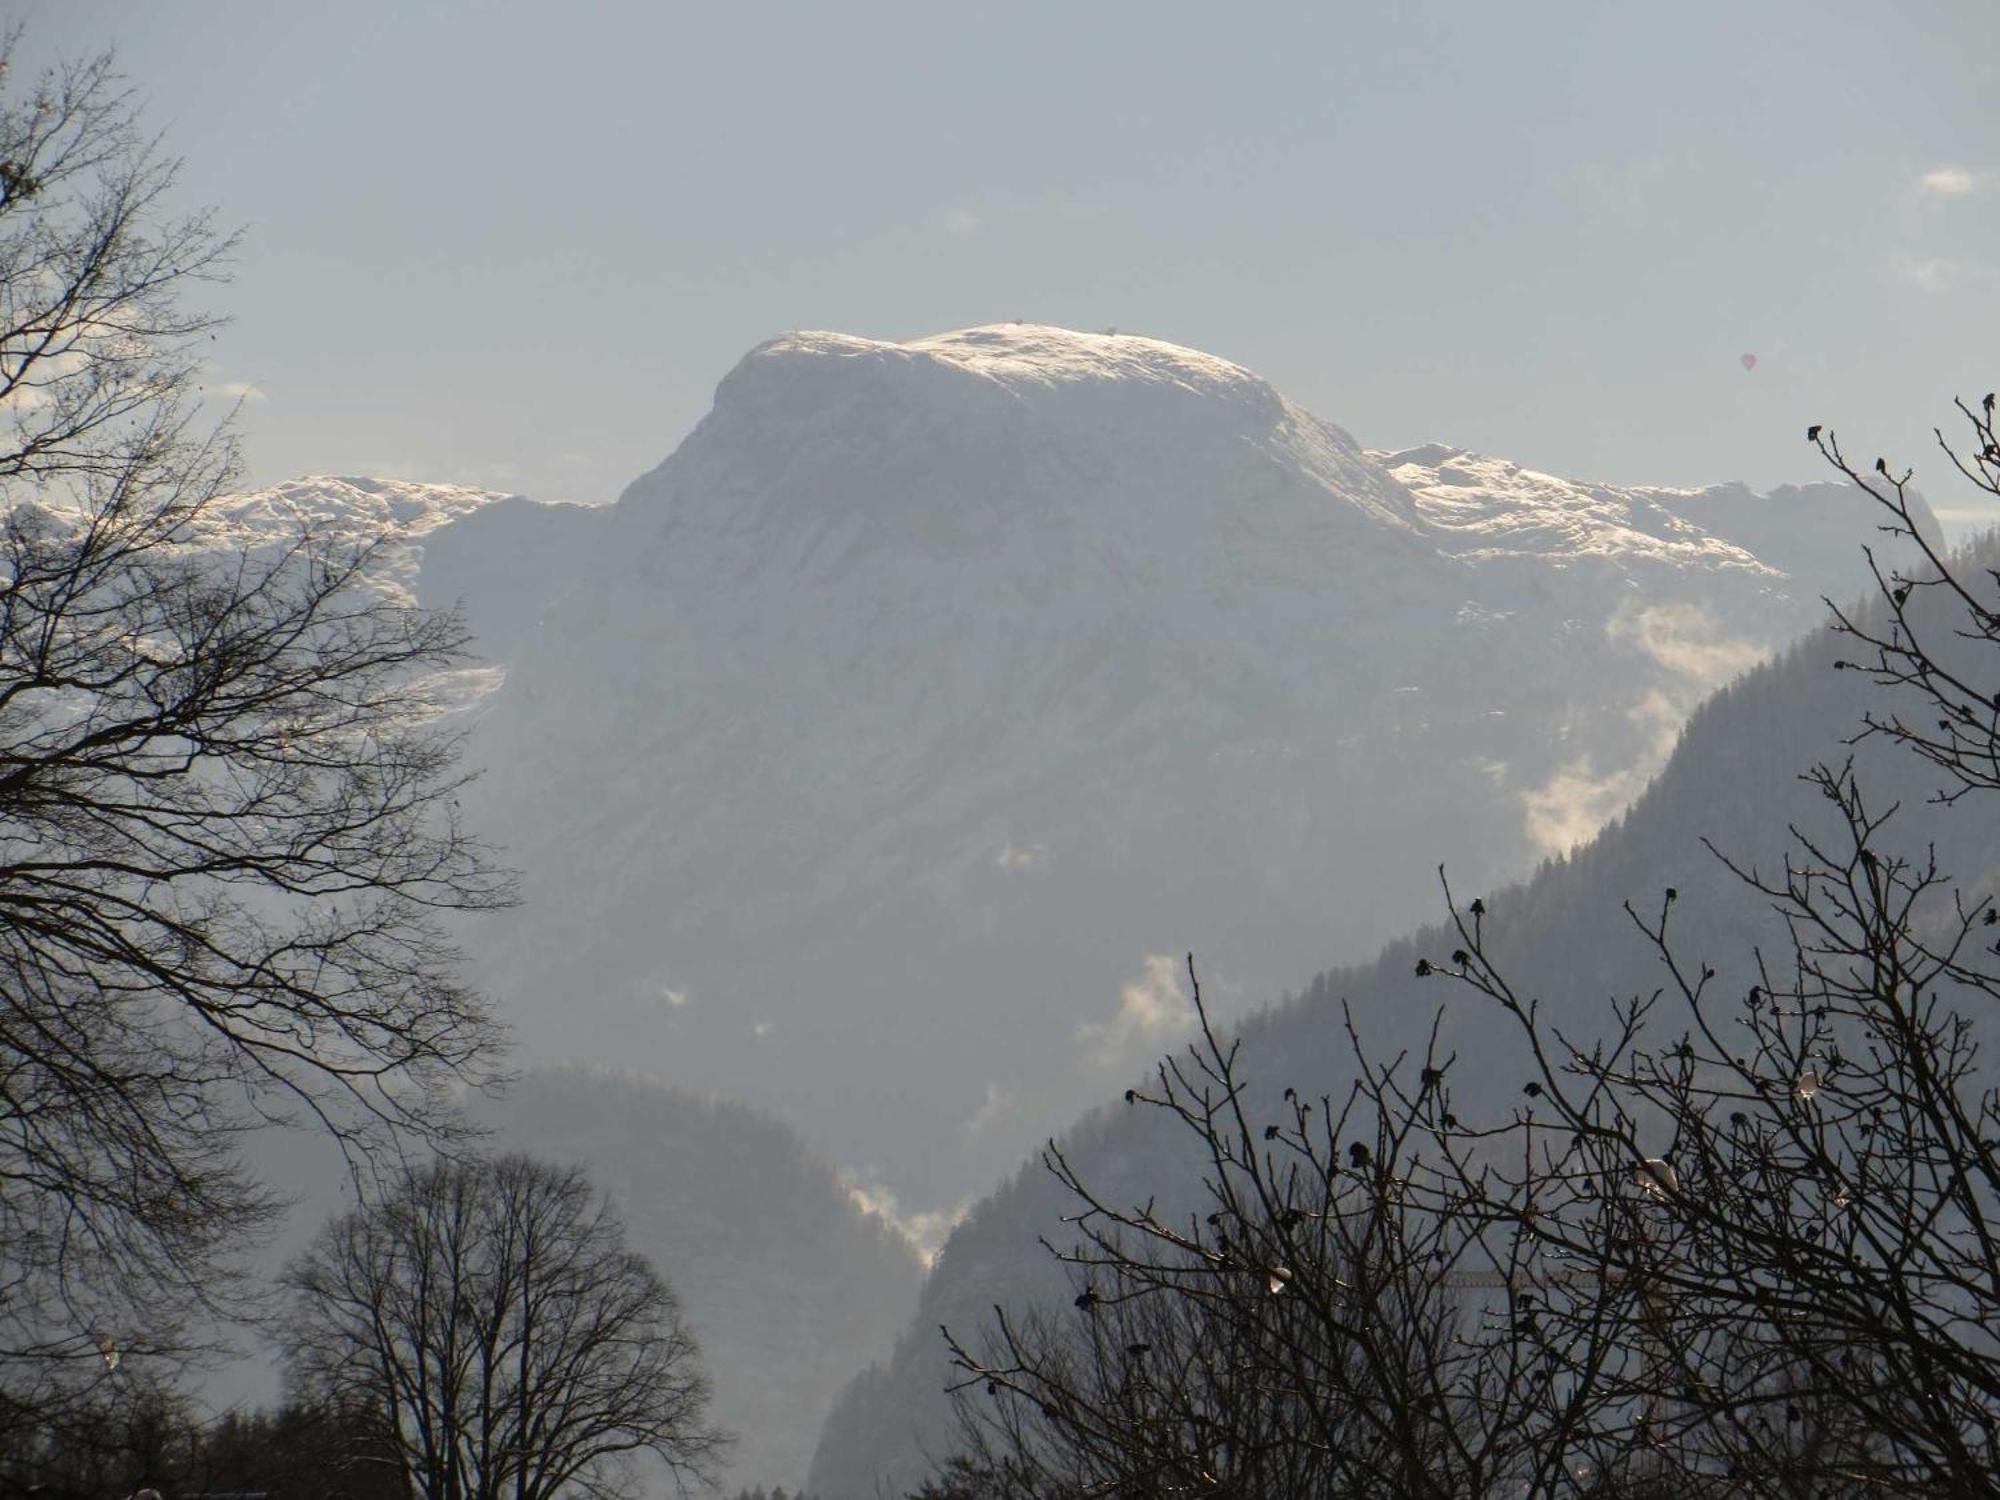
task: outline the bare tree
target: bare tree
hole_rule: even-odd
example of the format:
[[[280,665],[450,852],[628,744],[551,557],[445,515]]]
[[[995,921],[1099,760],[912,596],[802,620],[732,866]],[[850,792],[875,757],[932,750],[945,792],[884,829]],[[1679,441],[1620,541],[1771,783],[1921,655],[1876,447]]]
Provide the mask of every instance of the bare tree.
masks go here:
[[[1097,1194],[1054,1146],[1046,1160],[1076,1204],[1077,1242],[1051,1246],[1077,1277],[1070,1322],[997,1313],[983,1340],[949,1340],[968,1443],[952,1482],[979,1494],[1914,1496],[2000,1496],[2000,1092],[1978,1051],[2000,998],[1995,894],[1954,880],[1933,851],[1896,852],[1894,810],[1874,806],[1850,760],[1805,773],[1831,817],[1794,835],[1779,871],[1715,853],[1786,936],[1781,951],[1697,959],[1674,925],[1677,892],[1626,912],[1668,978],[1613,1007],[1601,1032],[1566,1034],[1500,969],[1485,901],[1450,902],[1454,949],[1417,961],[1417,978],[1461,986],[1513,1026],[1523,1082],[1513,1105],[1455,1098],[1451,1055],[1371,1062],[1351,1032],[1357,1079],[1344,1096],[1274,1101],[1244,1078],[1236,1045],[1210,1030],[1127,1102],[1163,1110],[1194,1147],[1207,1214],[1172,1215]],[[1875,569],[1881,598],[1833,616],[1879,696],[1852,738],[1898,746],[1938,775],[1937,817],[1982,817],[1981,794],[2000,788],[2000,574],[1994,549],[1945,557],[1914,521],[1907,473],[1860,472],[1819,427],[1808,439],[1882,506],[1885,531],[1919,550],[1913,566]],[[1133,1321],[1179,1330],[1170,1347],[1239,1353],[1220,1387],[1205,1364],[1116,1349]],[[1957,470],[2000,497],[2000,457],[1991,398],[1963,410],[1976,440]]]
[[[1054,1144],[1045,1161],[1076,1202],[1077,1241],[1047,1247],[1071,1268],[1077,1291],[1067,1320],[997,1311],[984,1337],[970,1344],[947,1335],[968,1459],[1003,1494],[1461,1497],[1505,1492],[1554,1493],[1590,1472],[1589,1416],[1608,1391],[1601,1367],[1622,1357],[1609,1306],[1600,1329],[1581,1328],[1565,1370],[1548,1359],[1538,1336],[1539,1302],[1553,1279],[1592,1302],[1616,1304],[1619,1287],[1532,1264],[1529,1238],[1497,1229],[1472,1183],[1452,1201],[1419,1205],[1431,1134],[1416,1099],[1448,1101],[1446,1058],[1370,1069],[1344,1096],[1309,1099],[1287,1088],[1275,1119],[1258,1118],[1237,1042],[1216,1034],[1195,981],[1199,1040],[1159,1066],[1153,1086],[1128,1091],[1128,1105],[1162,1112],[1192,1145],[1200,1167],[1200,1207],[1174,1214],[1147,1203],[1121,1204],[1092,1189]]]
[[[614,1495],[642,1457],[658,1459],[682,1482],[704,1478],[726,1439],[703,1420],[710,1389],[673,1294],[645,1260],[624,1246],[622,1227],[578,1171],[512,1156],[443,1162],[409,1172],[381,1202],[335,1220],[286,1276],[295,1304],[287,1335],[288,1366],[299,1390],[339,1409],[368,1409],[393,1436],[394,1460],[413,1493],[427,1500],[552,1500],[557,1494]]]
[[[1629,1429],[1664,1474],[1735,1474],[1753,1492],[2000,1495],[2000,1092],[1979,1053],[2000,996],[1995,894],[1955,880],[1930,846],[1912,854],[1895,847],[1897,809],[1873,804],[1850,761],[1806,773],[1830,813],[1830,833],[1796,828],[1783,869],[1767,872],[1716,850],[1750,895],[1776,912],[1790,938],[1783,954],[1744,954],[1726,971],[1674,931],[1675,891],[1649,910],[1626,909],[1667,972],[1666,986],[1622,1006],[1612,1038],[1582,1047],[1554,1032],[1490,959],[1481,915],[1454,908],[1461,948],[1428,968],[1466,984],[1514,1021],[1527,1047],[1540,1106],[1450,1157],[1461,1174],[1499,1138],[1519,1143],[1521,1167],[1482,1206],[1533,1236],[1542,1252],[1589,1264],[1651,1301],[1629,1405],[1646,1425]],[[1836,608],[1834,630],[1862,653],[1836,667],[1865,674],[1880,691],[1851,742],[1886,741],[1931,769],[1940,817],[1990,818],[1982,797],[2000,786],[2000,580],[1991,545],[1955,559],[1941,555],[1912,517],[1908,472],[1859,471],[1817,426],[1808,439],[1882,507],[1884,530],[1921,554],[1907,570],[1875,569],[1880,596],[1859,609]],[[1962,410],[1975,436],[1970,460],[1938,440],[1960,473],[2000,496],[2000,461],[1991,398]],[[1638,1183],[1623,1221],[1605,1215],[1605,1183]]]
[[[1612,1038],[1578,1046],[1553,1031],[1489,960],[1480,921],[1460,917],[1464,947],[1438,968],[1498,1004],[1526,1040],[1535,1107],[1440,1151],[1439,1182],[1480,1178],[1480,1211],[1531,1238],[1537,1254],[1633,1290],[1621,1395],[1598,1428],[1665,1474],[1739,1474],[1760,1494],[1868,1484],[1884,1494],[2000,1494],[2000,1341],[1996,1097],[1977,1067],[1976,1016],[2000,991],[1969,938],[1992,906],[1966,902],[1932,864],[1878,852],[1883,819],[1869,811],[1847,772],[1814,773],[1846,832],[1841,841],[1805,840],[1779,876],[1739,872],[1788,922],[1793,946],[1781,964],[1751,954],[1731,976],[1687,956],[1671,930],[1672,896],[1634,919],[1666,965],[1667,986],[1622,1006]],[[1551,1346],[1564,1359],[1578,1309],[1559,1298],[1545,1314]]]
[[[434,1085],[480,1072],[498,1037],[476,997],[457,984],[438,914],[504,903],[509,887],[455,820],[456,743],[435,729],[433,678],[467,647],[459,622],[401,607],[372,583],[377,554],[301,530],[250,555],[228,544],[215,505],[237,473],[232,435],[202,415],[202,352],[215,320],[183,299],[224,270],[232,242],[207,215],[173,213],[175,167],[141,131],[123,83],[105,56],[22,79],[10,69],[18,34],[0,46],[0,1401],[27,1412],[187,1343],[184,1319],[271,1212],[271,1201],[241,1169],[234,1142],[245,1129],[304,1116],[362,1147],[385,1131],[435,1136],[443,1127]]]
[[[1950,805],[1973,793],[2000,790],[2000,692],[1996,692],[1996,651],[2000,649],[2000,572],[1991,564],[1960,567],[1943,555],[1912,512],[1911,470],[1896,475],[1881,457],[1865,474],[1850,461],[1831,430],[1814,425],[1807,438],[1830,464],[1873,499],[1884,517],[1880,530],[1917,554],[1918,562],[1904,569],[1886,569],[1870,548],[1867,555],[1878,590],[1868,609],[1851,610],[1829,601],[1836,629],[1862,653],[1839,667],[1865,673],[1884,692],[1884,709],[1868,712],[1857,740],[1881,737],[1912,753],[1942,776],[1935,800]],[[2000,500],[2000,436],[1995,429],[1996,395],[1989,392],[1975,408],[1960,400],[1956,406],[1971,435],[1962,451],[1935,428],[1936,443],[1957,474],[1988,496]]]

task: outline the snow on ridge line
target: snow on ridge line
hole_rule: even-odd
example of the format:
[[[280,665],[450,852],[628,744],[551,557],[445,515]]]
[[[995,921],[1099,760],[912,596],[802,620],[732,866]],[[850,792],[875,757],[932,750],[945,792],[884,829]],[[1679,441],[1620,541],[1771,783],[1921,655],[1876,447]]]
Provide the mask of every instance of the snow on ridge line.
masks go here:
[[[738,369],[774,363],[856,360],[927,362],[1010,386],[1054,387],[1082,382],[1113,381],[1180,386],[1190,390],[1266,394],[1275,402],[1276,394],[1266,381],[1231,361],[1174,343],[1134,334],[1083,332],[1046,324],[1008,323],[970,327],[903,342],[872,339],[834,331],[798,330],[779,335],[750,350]]]
[[[218,553],[273,557],[296,545],[303,533],[339,548],[379,547],[368,570],[368,587],[401,606],[417,603],[425,552],[446,528],[506,501],[541,505],[504,492],[457,484],[323,474],[302,476],[252,490],[219,496],[205,509],[187,541],[194,548]]]
[[[1790,569],[1775,567],[1740,541],[1681,512],[1684,503],[1709,499],[1714,490],[1681,490],[1577,481],[1448,444],[1432,442],[1400,450],[1368,450],[1368,456],[1406,488],[1443,548],[1469,560],[1495,559],[1531,553],[1546,558],[1594,558],[1626,564],[1689,565],[1735,568],[1776,577]]]
[[[734,532],[777,513],[819,527],[829,514],[881,513],[885,497],[905,499],[898,522],[949,495],[964,512],[1008,513],[1034,495],[1071,514],[1102,512],[1110,551],[1185,558],[1230,530],[1267,554],[1326,555],[1368,538],[1414,544],[1424,528],[1409,494],[1365,457],[1350,434],[1284,398],[1270,383],[1231,361],[1150,337],[1011,322],[967,328],[897,343],[830,331],[793,331],[767,341],[747,353],[718,385],[711,410],[672,456],[626,489],[619,503],[626,518],[663,514],[676,526],[711,524]],[[1162,519],[1181,524],[1174,539],[1156,532]]]
[[[210,509],[209,518],[223,528],[256,531],[276,526],[293,527],[302,522],[340,530],[393,531],[408,538],[420,537],[495,502],[518,497],[502,492],[464,485],[354,476],[306,475],[253,490],[220,497]]]
[[[1740,492],[1759,499],[1802,488],[1797,484],[1782,484],[1769,491],[1760,491],[1738,479],[1695,485],[1666,485],[1568,477],[1529,467],[1506,458],[1444,442],[1432,441],[1397,450],[1365,448],[1366,457],[1390,471],[1406,468],[1443,473],[1456,472],[1458,485],[1470,483],[1467,474],[1482,482],[1504,476],[1526,484],[1574,494],[1690,498],[1708,497],[1723,492]],[[1831,480],[1808,481],[1806,487],[1838,483]]]

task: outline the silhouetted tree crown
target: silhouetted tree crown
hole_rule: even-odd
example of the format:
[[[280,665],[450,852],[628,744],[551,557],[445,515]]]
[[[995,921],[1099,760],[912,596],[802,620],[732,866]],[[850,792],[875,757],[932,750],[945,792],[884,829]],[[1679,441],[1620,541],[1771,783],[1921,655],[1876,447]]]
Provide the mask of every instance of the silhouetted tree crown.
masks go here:
[[[408,609],[376,582],[377,549],[298,529],[231,546],[216,504],[238,472],[232,432],[203,416],[202,361],[215,318],[186,299],[224,273],[234,241],[206,214],[174,211],[176,164],[158,152],[107,56],[22,76],[14,34],[0,45],[0,1401],[31,1412],[190,1349],[192,1317],[219,1309],[213,1296],[274,1205],[239,1162],[237,1138],[269,1121],[307,1121],[365,1152],[389,1134],[433,1139],[448,1132],[439,1086],[485,1074],[498,1036],[478,998],[459,983],[438,916],[507,901],[509,885],[455,818],[456,743],[436,726],[438,673],[463,657],[467,637],[455,619]]]
[[[285,1276],[293,1300],[284,1338],[292,1386],[323,1406],[368,1413],[387,1438],[399,1476],[421,1500],[537,1500],[618,1495],[641,1460],[657,1461],[683,1483],[703,1481],[728,1440],[704,1420],[711,1393],[696,1344],[665,1281],[625,1244],[623,1227],[580,1172],[517,1156],[440,1161],[405,1174],[381,1199],[332,1222]]]

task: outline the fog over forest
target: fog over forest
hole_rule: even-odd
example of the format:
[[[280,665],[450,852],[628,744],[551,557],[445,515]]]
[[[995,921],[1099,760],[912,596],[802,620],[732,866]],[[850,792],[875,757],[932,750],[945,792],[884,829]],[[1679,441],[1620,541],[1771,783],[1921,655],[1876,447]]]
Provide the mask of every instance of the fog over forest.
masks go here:
[[[1710,7],[1636,17],[1578,3],[1501,20],[1473,6],[1285,8],[1262,20],[1161,10],[799,13],[359,4],[346,14],[88,0],[16,8],[0,81],[0,1492],[56,1500],[522,1500],[1280,1496],[2000,1495],[2000,1094],[1983,1048],[2000,993],[2000,452],[1990,318],[2000,271],[2000,143],[1976,5]]]

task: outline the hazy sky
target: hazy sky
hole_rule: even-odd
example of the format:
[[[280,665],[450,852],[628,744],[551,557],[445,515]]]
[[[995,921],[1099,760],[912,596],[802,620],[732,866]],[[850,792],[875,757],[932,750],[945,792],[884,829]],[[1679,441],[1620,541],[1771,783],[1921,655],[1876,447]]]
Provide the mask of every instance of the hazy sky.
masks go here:
[[[2000,385],[2000,5],[1993,0],[1678,0],[1674,3],[1319,3],[1282,6],[1045,3],[856,5],[240,0],[27,0],[31,47],[79,52],[115,44],[198,196],[248,228],[215,377],[256,387],[244,417],[255,480],[313,471],[398,474],[603,501],[673,448],[748,347],[790,326],[898,338],[1009,317],[1150,333],[1236,358],[1373,447],[1445,439],[1570,475],[1655,483],[1815,477],[1802,426],[1830,420],[1871,458],[1878,447],[1920,462],[1938,502],[1955,499],[1925,448],[1952,395]]]

